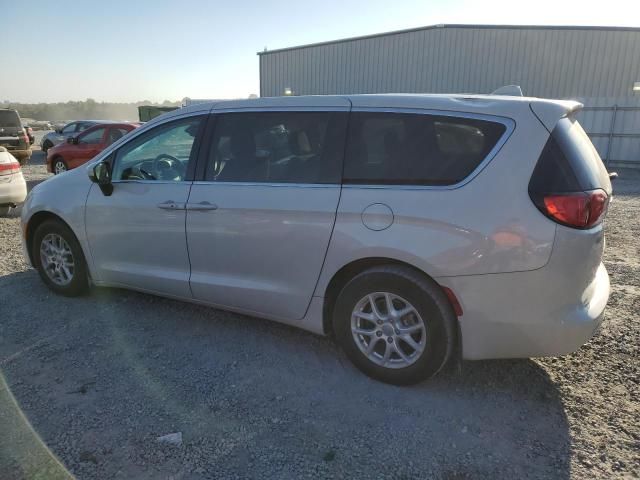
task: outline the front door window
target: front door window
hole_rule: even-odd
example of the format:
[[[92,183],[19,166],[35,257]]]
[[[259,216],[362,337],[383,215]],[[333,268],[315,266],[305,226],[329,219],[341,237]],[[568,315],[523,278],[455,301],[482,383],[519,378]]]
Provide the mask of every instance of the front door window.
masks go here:
[[[186,174],[187,166],[194,153],[195,138],[202,123],[202,117],[190,117],[161,125],[124,145],[118,150],[112,176],[115,181],[138,180],[165,181],[184,181]]]

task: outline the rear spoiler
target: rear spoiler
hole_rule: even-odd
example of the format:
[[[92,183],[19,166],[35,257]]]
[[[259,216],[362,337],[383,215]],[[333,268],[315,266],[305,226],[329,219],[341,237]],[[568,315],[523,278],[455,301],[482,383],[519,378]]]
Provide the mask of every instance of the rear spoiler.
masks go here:
[[[547,130],[551,133],[560,119],[574,115],[581,110],[584,106],[582,103],[574,101],[556,100],[551,100],[535,99],[530,104],[530,108],[534,114]]]
[[[535,99],[530,103],[530,107],[533,113],[550,133],[554,128],[559,119],[573,115],[582,109],[584,106],[583,104],[575,101],[555,100]],[[518,85],[505,85],[493,91],[490,95],[501,95],[508,96],[523,97],[522,88]]]

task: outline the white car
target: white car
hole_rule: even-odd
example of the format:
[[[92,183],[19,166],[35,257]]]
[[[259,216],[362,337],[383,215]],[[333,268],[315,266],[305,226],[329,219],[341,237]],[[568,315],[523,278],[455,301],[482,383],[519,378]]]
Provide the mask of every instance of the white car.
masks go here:
[[[606,168],[574,115],[583,105],[573,102],[491,95],[356,95],[267,98],[197,104],[159,116],[99,153],[88,165],[47,180],[33,189],[21,211],[25,251],[49,289],[68,296],[84,293],[90,284],[128,288],[276,320],[321,334],[333,335],[356,366],[375,379],[397,384],[414,383],[437,373],[450,358],[479,359],[562,355],[587,342],[602,320],[610,289],[607,271],[601,261],[604,244],[604,220],[612,191]]]
[[[27,192],[26,183],[23,177],[20,164],[16,158],[3,147],[0,147],[0,215],[6,215],[10,209],[25,200]]]

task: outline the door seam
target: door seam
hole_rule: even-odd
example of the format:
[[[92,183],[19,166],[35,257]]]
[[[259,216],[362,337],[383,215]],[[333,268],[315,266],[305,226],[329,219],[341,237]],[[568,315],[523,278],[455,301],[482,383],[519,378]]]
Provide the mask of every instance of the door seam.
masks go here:
[[[313,289],[303,316],[299,320],[303,320],[307,315],[311,306],[313,299],[316,295],[316,291],[324,270],[329,251],[331,246],[341,202],[341,198],[343,190],[344,166],[345,168],[347,148],[349,137],[349,132],[351,121],[352,102],[349,98],[345,97],[349,101],[350,105],[348,112],[347,123],[345,130],[345,135],[344,139],[342,163],[340,171],[340,179],[338,199],[336,206],[331,230],[321,266]]]

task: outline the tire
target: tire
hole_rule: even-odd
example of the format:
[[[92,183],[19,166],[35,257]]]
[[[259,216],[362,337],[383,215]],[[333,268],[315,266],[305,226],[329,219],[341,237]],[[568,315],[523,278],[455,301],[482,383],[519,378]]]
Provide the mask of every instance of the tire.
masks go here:
[[[333,326],[337,341],[355,366],[370,377],[383,382],[398,385],[411,385],[431,377],[441,370],[453,353],[456,342],[456,317],[451,305],[441,287],[424,275],[408,267],[388,265],[369,269],[357,275],[348,282],[337,297],[333,312]],[[394,311],[413,310],[391,322],[383,321],[380,325],[371,305],[372,297],[378,312],[389,318],[387,306],[390,298]],[[367,331],[366,335],[352,333],[352,328]],[[365,352],[374,340],[373,350],[368,356]],[[421,349],[410,346],[408,335]],[[388,349],[392,352],[386,362],[384,358]],[[359,316],[375,318],[375,322]]]
[[[32,258],[42,280],[52,291],[70,297],[82,295],[88,291],[88,273],[85,259],[79,243],[73,232],[68,227],[58,220],[47,220],[37,227],[34,236],[32,251]],[[59,275],[69,278],[67,282],[59,282],[54,280],[55,273],[48,274],[42,261],[45,254],[41,255],[41,250],[44,241],[56,243],[56,237],[62,238],[67,245],[61,244],[64,249],[70,251],[70,255],[62,255],[68,264],[69,257],[73,263],[70,276],[63,272]],[[56,246],[60,246],[59,242]]]
[[[56,157],[52,162],[52,170],[55,175],[68,171],[68,167],[66,163],[62,157]]]
[[[45,154],[48,150],[48,149],[52,147],[54,145],[48,140],[46,140],[43,144],[41,149]]]

